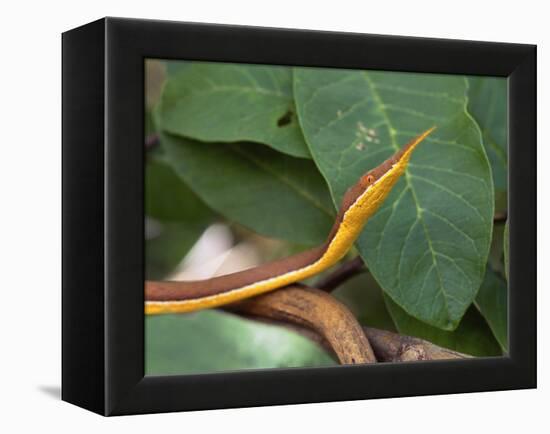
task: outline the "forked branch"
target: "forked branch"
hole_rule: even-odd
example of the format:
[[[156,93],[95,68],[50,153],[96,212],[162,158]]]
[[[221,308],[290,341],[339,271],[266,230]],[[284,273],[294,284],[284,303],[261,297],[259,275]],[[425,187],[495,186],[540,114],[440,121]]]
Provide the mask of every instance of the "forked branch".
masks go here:
[[[363,330],[351,312],[341,303],[333,297],[323,291],[298,285],[294,285],[228,306],[228,310],[250,316],[286,323],[309,330],[321,338],[337,357],[341,364],[370,363],[376,362],[376,357]]]
[[[469,358],[470,356],[443,348],[421,339],[368,327],[361,327],[351,312],[331,295],[323,291],[299,285],[284,288],[225,307],[228,310],[246,316],[287,326],[317,342],[332,352],[342,364],[384,362],[456,359]]]

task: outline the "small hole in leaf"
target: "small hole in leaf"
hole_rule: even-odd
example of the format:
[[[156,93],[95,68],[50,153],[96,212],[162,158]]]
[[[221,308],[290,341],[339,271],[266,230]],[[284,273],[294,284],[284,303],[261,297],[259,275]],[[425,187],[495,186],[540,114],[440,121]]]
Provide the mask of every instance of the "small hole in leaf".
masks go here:
[[[293,114],[291,110],[288,110],[285,114],[278,119],[277,123],[278,127],[283,127],[291,123]]]

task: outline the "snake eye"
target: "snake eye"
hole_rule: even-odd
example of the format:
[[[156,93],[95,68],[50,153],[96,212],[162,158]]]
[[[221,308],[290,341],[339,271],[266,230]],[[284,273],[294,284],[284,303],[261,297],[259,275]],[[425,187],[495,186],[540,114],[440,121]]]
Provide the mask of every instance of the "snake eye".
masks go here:
[[[365,187],[369,186],[374,183],[375,179],[375,177],[371,174],[366,174],[368,175],[364,175],[361,180],[361,184]]]

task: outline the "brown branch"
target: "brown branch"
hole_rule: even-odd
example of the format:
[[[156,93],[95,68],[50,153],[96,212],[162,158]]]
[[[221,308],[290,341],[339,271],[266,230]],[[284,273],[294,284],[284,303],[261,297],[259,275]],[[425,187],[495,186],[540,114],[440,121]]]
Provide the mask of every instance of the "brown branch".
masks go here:
[[[251,316],[263,318],[291,324],[308,330],[315,333],[323,340],[336,356],[341,364],[372,363],[376,362],[376,358],[370,344],[361,327],[351,312],[341,303],[325,292],[299,285],[294,285],[228,306],[227,310]]]
[[[366,271],[364,263],[361,257],[357,256],[356,258],[342,264],[331,273],[315,284],[316,288],[329,292],[335,289],[345,281],[356,275]]]
[[[505,211],[501,211],[503,212],[496,212],[494,215],[493,221],[496,223],[505,223],[507,219],[507,212]]]
[[[226,307],[227,310],[249,317],[286,326],[320,344],[333,353],[342,364],[357,363],[371,363],[375,361],[387,362],[427,360],[463,359],[471,356],[443,348],[424,340],[374,328],[360,326],[351,312],[333,297],[325,292],[299,285],[294,285],[235,304]]]
[[[425,360],[436,360],[457,359],[470,358],[471,356],[438,346],[430,342],[414,337],[402,335],[384,330],[368,327],[362,327],[374,350],[376,356],[380,361],[389,362],[395,362]]]

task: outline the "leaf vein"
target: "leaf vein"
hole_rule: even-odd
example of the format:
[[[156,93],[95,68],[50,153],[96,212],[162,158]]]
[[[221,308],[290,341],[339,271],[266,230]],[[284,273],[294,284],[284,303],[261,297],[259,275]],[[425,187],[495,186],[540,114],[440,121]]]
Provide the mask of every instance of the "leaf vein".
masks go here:
[[[326,214],[332,218],[335,214],[331,210],[327,209],[323,204],[307,191],[297,185],[291,180],[284,176],[279,172],[270,168],[262,163],[262,162],[251,156],[237,147],[233,147],[234,150],[241,155],[258,166],[260,168],[273,176],[289,187],[299,195],[303,197],[307,201]]]
[[[480,213],[478,209],[474,206],[462,196],[451,190],[441,185],[434,182],[429,179],[416,174],[411,174],[410,177],[417,179],[433,186],[440,190],[445,192],[451,196],[456,198],[466,205],[478,215],[482,221],[486,223],[487,219]]]

